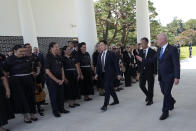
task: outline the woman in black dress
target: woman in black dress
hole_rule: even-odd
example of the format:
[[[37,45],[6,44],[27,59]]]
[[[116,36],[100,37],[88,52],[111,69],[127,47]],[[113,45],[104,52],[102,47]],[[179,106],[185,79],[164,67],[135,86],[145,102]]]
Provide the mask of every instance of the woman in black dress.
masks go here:
[[[49,93],[49,95],[51,103],[53,113],[55,117],[61,117],[61,114],[59,113],[69,113],[69,111],[65,110],[64,107],[64,88],[63,83],[68,80],[65,78],[64,71],[62,63],[62,61],[61,57],[58,56],[59,50],[58,44],[54,42],[51,42],[49,45],[49,50],[45,60],[45,66],[46,78],[46,82]]]
[[[20,45],[16,45],[14,48],[14,55],[11,56],[7,58],[5,69],[8,73],[10,77],[9,80],[11,92],[11,100],[13,108],[15,113],[24,114],[24,122],[27,123],[32,123],[32,121],[37,121],[37,119],[34,114],[35,114],[35,106],[34,89],[33,84],[32,67],[32,63],[29,59],[29,58],[24,56],[25,52],[25,49]]]
[[[7,79],[4,75],[2,70],[0,67],[0,79],[1,77],[0,82],[0,131],[9,131],[9,130],[4,128],[3,126],[9,123],[8,122],[9,119],[14,117],[14,116],[12,113],[11,115],[9,111],[10,106],[7,104],[9,104],[8,100],[9,101],[8,99],[10,98],[10,90],[9,85]]]
[[[78,57],[77,64],[80,65],[80,80],[79,85],[81,85],[81,95],[84,95],[84,101],[89,101],[93,99],[88,96],[90,95],[94,95],[93,82],[93,78],[92,80],[93,75],[92,70],[93,66],[91,64],[91,60],[90,56],[88,52],[86,52],[86,43],[83,42],[79,44],[78,47],[79,51],[78,49]]]
[[[75,65],[77,65],[76,63],[76,59],[73,57],[71,57],[71,51],[70,47],[66,46],[64,46],[62,50],[63,58],[63,64],[65,75],[66,79],[67,77],[68,83],[65,84],[65,96],[69,101],[69,107],[73,108],[77,106],[79,106],[81,105],[75,102],[77,101],[75,100],[80,99],[80,92],[78,87],[79,73],[79,68]]]

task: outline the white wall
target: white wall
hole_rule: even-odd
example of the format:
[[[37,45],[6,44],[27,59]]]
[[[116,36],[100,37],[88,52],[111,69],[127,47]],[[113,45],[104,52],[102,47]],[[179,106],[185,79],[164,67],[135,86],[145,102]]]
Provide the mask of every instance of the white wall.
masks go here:
[[[21,32],[19,20],[18,10],[17,5],[17,1],[15,0],[0,0],[0,36],[20,36],[22,35]]]
[[[34,15],[35,25],[38,38],[39,37],[77,37],[77,28],[72,26],[72,25],[76,25],[76,17],[75,13],[74,2],[73,0],[31,0],[33,13]]]

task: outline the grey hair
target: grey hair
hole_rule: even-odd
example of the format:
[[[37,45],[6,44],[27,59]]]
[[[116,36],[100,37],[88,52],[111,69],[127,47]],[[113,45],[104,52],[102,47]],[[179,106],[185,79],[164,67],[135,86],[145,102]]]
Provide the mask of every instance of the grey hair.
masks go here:
[[[167,34],[163,33],[160,33],[159,36],[160,36],[167,42],[168,42],[168,38]]]

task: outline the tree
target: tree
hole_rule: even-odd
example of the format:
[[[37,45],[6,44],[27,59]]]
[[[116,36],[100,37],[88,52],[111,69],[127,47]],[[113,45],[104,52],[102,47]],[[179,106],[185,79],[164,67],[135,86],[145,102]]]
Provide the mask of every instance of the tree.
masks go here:
[[[180,41],[178,42],[182,45],[189,45],[187,44],[191,41],[193,41],[193,44],[196,44],[196,31],[192,29],[188,29],[190,30],[187,30],[183,32],[175,38],[177,39],[175,40]]]
[[[98,36],[99,40],[104,39],[108,40],[109,44],[120,42],[124,44],[131,43],[135,43],[136,39],[136,0],[100,0],[96,2],[95,3],[95,9],[97,28]],[[153,20],[158,14],[157,15],[156,10],[153,6],[153,2],[149,1],[149,5],[150,19]]]
[[[185,28],[187,29],[191,29],[196,30],[196,19],[190,19],[189,21],[185,22]]]

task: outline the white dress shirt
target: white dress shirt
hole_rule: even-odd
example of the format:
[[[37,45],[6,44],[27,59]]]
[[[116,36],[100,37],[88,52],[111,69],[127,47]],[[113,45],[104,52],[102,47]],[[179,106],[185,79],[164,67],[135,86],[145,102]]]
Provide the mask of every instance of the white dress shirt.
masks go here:
[[[165,44],[162,48],[163,48],[163,55],[164,53],[166,48],[168,44],[169,43]]]
[[[104,67],[105,65],[106,55],[108,50],[106,50],[102,52],[101,59],[103,55],[103,53],[105,53],[104,60]]]
[[[149,48],[149,47],[145,49],[142,49],[146,51],[145,53],[145,57],[147,57],[148,52]]]

